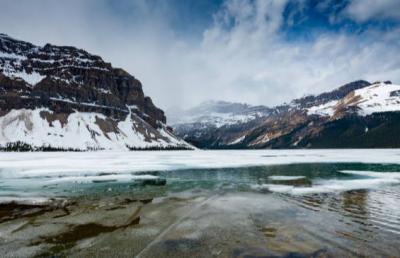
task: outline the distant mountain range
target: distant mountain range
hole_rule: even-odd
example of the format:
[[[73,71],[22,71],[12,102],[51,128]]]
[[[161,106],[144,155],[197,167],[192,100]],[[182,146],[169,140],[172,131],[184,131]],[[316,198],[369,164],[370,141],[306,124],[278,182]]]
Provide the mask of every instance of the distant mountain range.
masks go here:
[[[141,82],[122,69],[115,68],[100,57],[74,47],[47,44],[42,47],[26,42],[14,39],[4,34],[0,34],[0,150],[64,150],[133,149],[171,149],[192,148],[187,143],[176,137],[166,125],[166,118],[163,111],[155,106],[150,98],[144,95]]]
[[[400,130],[400,86],[385,82],[370,83],[366,81],[356,81],[351,83],[344,85],[333,91],[324,93],[317,96],[309,96],[294,100],[288,104],[272,107],[261,106],[224,102],[206,102],[192,109],[173,115],[173,127],[176,134],[197,147],[214,149],[225,148],[375,148],[400,147],[400,138],[398,134]]]
[[[273,107],[258,106],[220,101],[210,101],[188,110],[175,110],[168,113],[173,129],[166,126],[166,117],[163,111],[155,106],[150,97],[144,95],[141,82],[122,69],[115,68],[100,57],[74,47],[47,44],[41,47],[0,34],[0,150],[94,150],[111,149],[126,150],[149,149],[192,149],[192,144],[200,148],[371,148],[400,147],[400,86],[385,82],[370,83],[366,81],[357,81],[344,85],[333,91],[293,100],[289,103]]]

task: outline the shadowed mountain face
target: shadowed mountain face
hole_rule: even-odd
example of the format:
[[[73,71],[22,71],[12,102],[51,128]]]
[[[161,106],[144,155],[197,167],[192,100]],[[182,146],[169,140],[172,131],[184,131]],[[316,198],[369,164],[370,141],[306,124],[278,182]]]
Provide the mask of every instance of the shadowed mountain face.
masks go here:
[[[100,57],[74,47],[47,45],[41,47],[0,34],[0,123],[3,131],[0,137],[0,146],[3,147],[17,143],[37,148],[46,147],[66,149],[112,149],[172,147],[185,146],[184,142],[175,137],[165,126],[166,118],[163,111],[155,106],[150,98],[144,95],[140,81],[122,69],[114,68]]]
[[[361,148],[400,147],[400,143],[395,135],[400,126],[400,86],[385,82],[370,83],[365,81],[356,81],[340,87],[333,91],[324,93],[317,96],[309,96],[291,101],[291,103],[271,108],[265,107],[253,107],[248,105],[231,103],[231,104],[216,102],[215,106],[224,105],[223,111],[217,108],[206,112],[197,112],[204,109],[200,106],[186,112],[190,116],[185,116],[173,125],[176,133],[187,141],[199,147],[206,148]],[[235,107],[239,104],[244,108],[239,111],[235,108],[229,109],[229,106]]]

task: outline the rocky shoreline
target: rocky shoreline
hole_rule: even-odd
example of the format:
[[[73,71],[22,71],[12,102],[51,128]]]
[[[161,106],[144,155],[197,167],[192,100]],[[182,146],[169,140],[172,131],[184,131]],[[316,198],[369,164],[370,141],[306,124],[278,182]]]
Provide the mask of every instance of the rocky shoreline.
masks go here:
[[[382,242],[369,243],[367,248],[356,248],[359,244],[363,245],[358,233],[349,227],[350,220],[322,210],[317,211],[322,201],[316,196],[310,196],[304,200],[307,208],[303,208],[270,193],[256,192],[211,191],[197,189],[178,193],[148,193],[144,195],[129,194],[93,196],[74,198],[62,202],[54,201],[42,205],[9,203],[0,205],[0,254],[4,257],[51,257],[77,256],[106,257],[114,256],[123,257],[174,257],[178,255],[184,257],[259,257],[335,257],[339,256],[354,257],[373,255],[396,254],[392,240],[381,238]],[[362,205],[366,191],[351,191],[345,194],[356,205]],[[323,228],[320,222],[330,218],[332,225]]]

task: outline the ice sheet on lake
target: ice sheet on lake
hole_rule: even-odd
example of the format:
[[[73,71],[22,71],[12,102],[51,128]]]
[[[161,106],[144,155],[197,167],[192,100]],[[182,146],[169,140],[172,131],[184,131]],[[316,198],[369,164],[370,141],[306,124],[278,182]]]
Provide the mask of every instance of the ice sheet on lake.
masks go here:
[[[267,189],[272,192],[285,193],[297,195],[317,193],[332,193],[353,190],[368,189],[372,189],[380,187],[384,185],[400,184],[400,180],[396,179],[380,178],[375,178],[373,179],[365,179],[343,180],[325,180],[315,185],[308,187],[296,187],[288,185],[264,184],[259,187]]]
[[[88,152],[43,152],[11,153],[0,153],[0,178],[12,178],[46,176],[69,176],[96,175],[100,173],[116,173],[120,174],[147,171],[163,171],[181,169],[238,167],[300,163],[353,162],[376,163],[387,163],[400,164],[400,149],[365,149],[357,150],[350,150],[239,150],[205,151],[200,150],[192,151],[159,151],[115,152],[108,151]]]
[[[303,179],[306,177],[304,176],[270,176],[268,177],[270,180],[283,181],[290,181]]]
[[[369,150],[241,150],[205,151],[198,150],[194,151],[155,151],[119,152],[114,151],[82,152],[38,152],[16,153],[0,153],[0,186],[11,187],[11,192],[0,191],[0,197],[14,198],[21,197],[21,191],[31,191],[30,197],[37,190],[37,197],[48,197],[41,189],[45,186],[67,183],[120,182],[127,182],[145,179],[158,179],[147,172],[154,171],[167,171],[181,169],[195,169],[226,168],[289,164],[296,163],[341,163],[345,162],[381,163],[400,164],[400,150],[393,149]],[[297,186],[270,184],[258,185],[257,188],[266,188],[273,192],[280,192],[292,194],[304,194],[324,192],[337,192],[355,189],[372,188],[379,186],[391,184],[400,184],[400,173],[384,173],[369,171],[354,171],[344,170],[340,173],[351,174],[357,178],[343,180],[331,179],[312,180],[312,186]],[[295,176],[271,175],[269,180],[297,180],[304,177]]]
[[[384,173],[372,171],[366,171],[348,170],[342,170],[338,172],[348,174],[361,176],[377,178],[390,179],[400,179],[400,172],[386,172]]]
[[[295,194],[325,193],[336,192],[341,192],[351,190],[368,189],[372,189],[380,187],[384,185],[396,185],[400,184],[400,172],[383,172],[367,171],[345,170],[341,170],[340,173],[361,176],[366,178],[357,179],[348,179],[344,180],[332,179],[319,180],[312,185],[308,187],[296,187],[288,185],[280,184],[282,185],[272,184],[264,184],[257,187],[263,189],[267,189],[272,192]],[[282,176],[274,176],[279,178]]]

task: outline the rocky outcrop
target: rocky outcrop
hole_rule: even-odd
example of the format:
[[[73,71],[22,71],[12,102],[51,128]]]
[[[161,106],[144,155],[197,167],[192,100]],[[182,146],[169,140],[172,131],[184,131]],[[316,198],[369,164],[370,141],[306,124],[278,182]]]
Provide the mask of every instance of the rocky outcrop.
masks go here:
[[[49,44],[41,47],[0,34],[0,120],[3,131],[0,140],[2,146],[17,141],[26,142],[35,146],[43,144],[53,146],[53,140],[37,139],[39,133],[34,133],[35,129],[48,130],[55,128],[54,124],[57,120],[57,131],[61,134],[74,136],[70,131],[66,131],[68,123],[75,123],[80,126],[84,124],[92,139],[86,139],[90,144],[80,144],[64,142],[55,146],[59,147],[85,149],[89,148],[100,149],[114,148],[116,141],[118,146],[141,147],[154,147],[189,146],[182,141],[175,137],[165,126],[166,118],[163,111],[155,106],[150,97],[144,95],[141,82],[122,69],[115,68],[100,57],[89,53],[84,50],[68,46],[56,46]],[[16,127],[22,135],[7,133],[7,128]],[[28,127],[21,128],[17,123],[11,121],[20,121],[26,125],[33,123],[32,128]],[[138,135],[142,142],[129,139],[130,134]],[[87,118],[92,117],[94,121],[76,117],[78,113]],[[43,120],[47,121],[48,126],[38,125]],[[36,113],[40,114],[37,121],[31,121],[36,117]],[[123,122],[132,124],[121,128]]]

